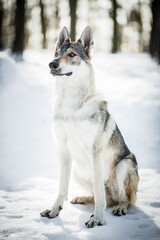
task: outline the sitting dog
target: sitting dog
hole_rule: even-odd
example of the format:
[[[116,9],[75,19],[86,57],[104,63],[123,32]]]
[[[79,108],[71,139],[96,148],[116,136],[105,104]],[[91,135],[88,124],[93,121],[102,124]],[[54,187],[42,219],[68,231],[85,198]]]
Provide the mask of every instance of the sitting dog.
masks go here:
[[[90,193],[90,196],[75,197],[71,202],[82,204],[93,202],[95,203],[94,213],[86,223],[88,228],[105,224],[105,218],[104,216],[106,207],[114,206],[113,210],[113,214],[117,216],[125,215],[130,204],[135,202],[137,188],[139,179],[137,169],[137,162],[135,157],[130,151],[126,145],[120,131],[115,122],[110,115],[107,108],[107,102],[102,99],[97,94],[95,90],[95,82],[93,69],[91,64],[91,60],[93,47],[93,34],[90,27],[86,27],[82,33],[80,39],[76,42],[71,42],[67,28],[65,26],[60,33],[56,47],[55,58],[49,65],[51,74],[56,77],[56,95],[54,119],[54,125],[59,153],[60,169],[59,193],[55,202],[51,210],[44,210],[40,216],[52,218],[58,216],[67,197],[69,181],[71,172],[72,160],[74,161],[75,169],[75,174],[77,181],[88,189]]]

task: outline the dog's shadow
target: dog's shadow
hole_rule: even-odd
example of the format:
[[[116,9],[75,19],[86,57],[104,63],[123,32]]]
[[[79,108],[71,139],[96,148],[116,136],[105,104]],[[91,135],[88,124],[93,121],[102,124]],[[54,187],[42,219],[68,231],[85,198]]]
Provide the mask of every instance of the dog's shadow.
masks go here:
[[[90,217],[93,212],[94,208],[94,204],[83,205],[79,204],[71,204],[70,207],[74,213],[74,207],[77,212],[82,211],[75,220],[80,233],[81,231],[86,232],[90,231],[90,234],[95,234],[95,231],[99,233],[99,235],[102,230],[102,235],[101,240],[106,239],[106,235],[108,239],[117,239],[118,235],[116,235],[121,233],[121,237],[127,239],[127,240],[131,239],[142,240],[150,240],[154,239],[156,240],[160,239],[160,230],[154,221],[154,217],[149,216],[140,208],[136,206],[132,206],[129,210],[127,215],[121,217],[113,216],[112,213],[112,208],[107,209],[105,215],[106,220],[107,224],[103,226],[99,227],[95,227],[94,230],[88,229],[86,228],[85,223]],[[41,216],[38,221],[48,225],[49,224],[60,227],[62,232],[58,234],[62,236],[63,233],[71,236],[74,234],[74,230],[71,228],[71,224],[66,224],[71,220],[67,219],[63,220],[63,216],[62,218],[61,215],[54,219],[42,218]],[[42,234],[49,239],[53,239],[54,234],[48,233]],[[160,208],[160,202],[158,205],[151,202],[150,206],[154,208]]]
[[[113,208],[110,208],[106,209],[105,216],[107,225],[102,226],[104,235],[108,237],[108,239],[118,239],[118,237],[117,232],[122,233],[123,233],[124,237],[123,239],[127,239],[127,240],[131,239],[142,240],[154,240],[152,239],[159,240],[160,238],[160,229],[156,224],[154,220],[154,213],[152,217],[150,216],[139,207],[137,206],[131,206],[128,211],[127,215],[119,217],[120,216],[115,216],[112,214]],[[73,205],[73,207],[80,209],[83,211],[80,216],[79,219],[79,224],[83,229],[85,228],[84,223],[84,218],[86,217],[86,211],[87,213],[88,218],[91,216],[89,215],[93,213],[94,208],[94,204],[90,204],[88,205],[81,205],[83,206],[77,205]],[[160,208],[160,203],[156,203],[152,202],[154,203],[150,203],[150,207],[153,207],[153,212],[156,208]],[[112,229],[111,233],[110,229]],[[97,228],[100,229],[100,227]],[[106,239],[105,236],[104,239]],[[98,232],[100,231],[99,229]]]

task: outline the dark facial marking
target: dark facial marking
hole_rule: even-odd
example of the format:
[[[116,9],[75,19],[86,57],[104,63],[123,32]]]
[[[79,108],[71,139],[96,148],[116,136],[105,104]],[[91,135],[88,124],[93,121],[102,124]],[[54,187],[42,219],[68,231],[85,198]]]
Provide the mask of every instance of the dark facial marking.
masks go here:
[[[62,45],[57,48],[59,49],[56,49],[55,58],[57,54],[58,57],[58,55],[62,56],[67,50],[70,46],[71,43],[67,40],[65,40]]]
[[[71,48],[77,53],[80,55],[81,59],[85,61],[89,60],[89,59],[81,43],[77,42],[78,43],[71,43],[70,48]]]
[[[68,48],[74,49],[73,50],[74,52],[78,54],[83,61],[85,61],[89,60],[89,59],[84,49],[84,48],[80,42],[74,43],[72,43],[67,40],[60,46],[58,47],[60,48],[57,48],[55,53],[55,57],[60,57],[67,52]]]

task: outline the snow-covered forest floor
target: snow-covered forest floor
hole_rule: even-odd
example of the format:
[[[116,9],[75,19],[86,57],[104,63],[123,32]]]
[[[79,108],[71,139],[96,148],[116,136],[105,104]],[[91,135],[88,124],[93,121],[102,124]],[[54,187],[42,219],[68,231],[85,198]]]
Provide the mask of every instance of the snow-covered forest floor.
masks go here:
[[[103,239],[114,240],[122,239],[127,240],[160,240],[160,119],[160,70],[156,63],[151,60],[148,55],[137,54],[125,55],[95,54],[93,61],[96,77],[97,87],[108,101],[110,111],[117,123],[130,149],[136,155],[139,165],[140,180],[136,206],[130,208],[128,215],[121,217],[112,216],[111,209],[106,210],[106,217],[107,225],[87,230],[84,224],[89,218],[93,211],[93,206],[73,205],[69,202],[72,198],[79,191],[72,181],[71,183],[69,197],[60,216],[54,219],[41,218],[39,214],[42,210],[51,207],[58,191],[58,175],[59,169],[57,152],[55,146],[52,129],[54,89],[55,79],[49,73],[48,63],[53,59],[50,52],[39,52],[27,50],[24,55],[24,61],[17,64],[4,53],[0,55],[0,239],[20,240],[24,239],[29,240],[70,240],[74,239],[89,240]]]

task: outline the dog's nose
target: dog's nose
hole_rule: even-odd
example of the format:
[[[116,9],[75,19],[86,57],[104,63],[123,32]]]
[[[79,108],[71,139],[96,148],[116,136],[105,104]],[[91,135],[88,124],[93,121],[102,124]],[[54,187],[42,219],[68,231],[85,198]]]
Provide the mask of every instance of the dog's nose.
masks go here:
[[[53,61],[49,63],[49,64],[50,69],[54,69],[53,68],[55,69],[58,68],[59,64],[58,60],[53,60]]]

